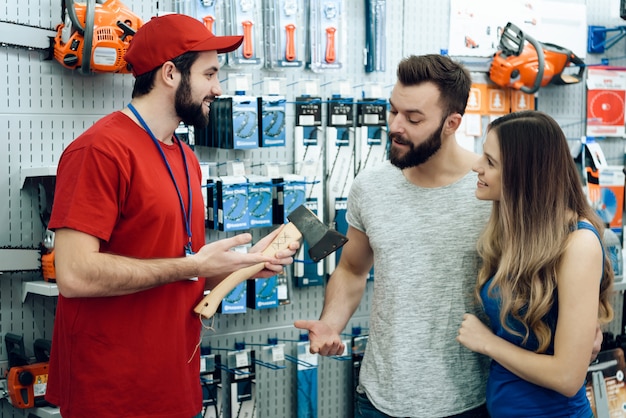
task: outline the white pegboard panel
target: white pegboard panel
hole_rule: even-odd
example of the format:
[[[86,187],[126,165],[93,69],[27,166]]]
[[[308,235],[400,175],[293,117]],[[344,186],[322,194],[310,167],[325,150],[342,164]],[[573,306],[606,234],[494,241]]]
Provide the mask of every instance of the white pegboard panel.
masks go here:
[[[12,2],[5,2],[1,7],[2,13],[0,13],[1,19],[14,22],[47,28],[55,28],[58,23],[61,23],[61,1],[36,1]]]
[[[2,155],[6,156],[6,175],[0,177],[0,184],[7,198],[4,202],[7,208],[0,213],[0,223],[8,229],[6,234],[0,234],[0,246],[14,246],[37,247],[43,238],[44,227],[39,216],[39,183],[35,180],[22,182],[22,168],[55,166],[64,147],[76,136],[96,121],[100,116],[83,116],[75,115],[65,119],[59,115],[42,114],[39,118],[20,111],[21,107],[15,107],[13,113],[5,112],[0,113],[0,125],[5,133],[4,139],[0,144]]]
[[[539,89],[537,93],[537,108],[550,114],[557,120],[564,119],[576,119],[580,121],[580,135],[583,135],[585,130],[586,106],[586,87],[584,81],[575,84],[567,85],[548,85]]]
[[[43,227],[39,219],[39,201],[37,180],[30,180],[22,186],[20,172],[22,167],[55,165],[64,147],[99,118],[126,105],[130,98],[133,80],[132,75],[108,74],[85,76],[44,58],[40,52],[0,47],[0,164],[0,195],[7,197],[0,200],[0,246],[36,246],[42,237]],[[384,41],[386,53],[386,71],[366,74],[363,70],[364,26],[364,2],[343,0],[347,27],[345,65],[341,72],[314,73],[303,69],[287,69],[283,71],[252,70],[253,94],[258,95],[263,77],[283,77],[287,86],[287,132],[293,133],[294,103],[306,80],[315,80],[320,87],[320,96],[325,99],[331,96],[334,82],[345,79],[351,83],[354,98],[359,99],[369,83],[380,84],[388,96],[395,80],[395,68],[400,59],[411,54],[437,53],[448,46],[450,1],[427,0],[419,1],[387,1],[387,31]],[[265,344],[271,336],[292,345],[300,338],[300,331],[292,327],[295,319],[313,319],[319,316],[323,302],[323,287],[292,288],[292,303],[278,308],[237,315],[215,315],[214,331],[204,333],[203,343],[216,347],[234,348],[234,343]],[[22,303],[22,282],[41,279],[37,273],[17,273],[0,276],[0,338],[7,332],[23,333],[29,347],[35,338],[50,338],[57,299],[32,294]],[[284,370],[257,369],[258,418],[295,417],[295,366],[289,363]],[[319,370],[320,388],[319,417],[349,417],[352,410],[351,370],[346,362],[322,358]],[[568,138],[580,137],[584,131],[585,87],[581,84],[576,86],[549,86],[539,92],[539,108],[553,114],[562,125]],[[61,20],[61,1],[30,0],[23,2],[5,2],[0,8],[0,18],[53,29]],[[288,147],[250,151],[195,148],[200,160],[222,163],[232,160],[245,160],[253,173],[259,174],[264,162],[272,161],[296,164],[293,160],[293,143],[289,142]],[[571,0],[565,3],[586,3],[589,25],[620,26],[623,22],[612,10],[616,8],[616,0]],[[173,1],[127,0],[123,3],[145,20],[161,12],[174,10]],[[346,329],[347,334],[355,327],[361,327],[366,334],[373,284],[369,282],[362,302]],[[616,65],[624,65],[625,39],[604,54]],[[611,162],[623,157],[623,143],[619,140],[609,140],[606,154]],[[0,417],[26,417],[26,413],[0,402]],[[219,78],[225,82],[235,70],[223,67]],[[0,344],[0,367],[6,359],[4,344]],[[208,240],[227,235],[208,230]],[[599,62],[602,56],[587,57],[587,63]],[[265,231],[254,231],[255,238]]]
[[[624,165],[625,161],[626,154],[625,149],[626,143],[623,138],[617,138],[611,137],[609,138],[596,138],[596,140],[600,145],[605,156],[608,165]]]
[[[37,295],[29,296],[24,303],[21,302],[22,288],[22,283],[32,280],[32,274],[22,273],[14,273],[10,279],[0,277],[0,313],[0,336],[2,337],[0,347],[0,376],[4,376],[4,369],[7,356],[5,350],[4,337],[6,333],[13,333],[24,336],[24,342],[28,356],[33,356],[33,343],[37,338],[51,339],[54,314],[56,307],[56,299],[43,297]]]
[[[390,36],[389,40],[393,43],[397,39],[402,39],[402,56],[438,53],[448,49],[450,10],[450,1],[403,1],[403,7],[392,7],[392,15],[398,19],[389,19],[390,26],[394,26],[398,33],[398,37]],[[397,64],[398,60],[394,59],[391,63],[392,69]],[[402,25],[394,25],[394,22],[402,22]]]
[[[44,60],[40,52],[9,48],[4,48],[1,52],[6,52],[6,66],[3,73],[6,78],[6,96],[8,100],[0,102],[0,113],[14,113],[16,109],[28,109],[28,113],[45,115],[66,114],[70,111],[72,115],[89,114],[102,116],[110,111],[122,108],[130,98],[133,80],[132,76],[127,74],[103,74],[83,75],[78,71],[66,69],[54,60]]]

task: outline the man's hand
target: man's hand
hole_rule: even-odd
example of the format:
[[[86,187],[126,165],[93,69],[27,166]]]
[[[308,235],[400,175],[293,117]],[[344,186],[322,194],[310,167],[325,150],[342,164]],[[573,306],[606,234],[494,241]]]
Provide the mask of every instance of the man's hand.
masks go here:
[[[345,346],[342,341],[339,334],[331,329],[331,327],[319,320],[298,320],[293,323],[296,328],[309,330],[310,352],[313,354],[318,354],[326,356],[342,355],[345,350]]]
[[[232,251],[233,248],[248,244],[252,238],[251,234],[247,233],[240,234],[233,237],[221,239],[207,244],[200,249],[193,257],[198,265],[198,276],[205,277],[210,281],[217,279],[221,280],[234,271],[260,263],[264,263],[264,269],[255,277],[268,278],[281,272],[284,266],[293,263],[293,256],[300,245],[298,240],[290,243],[287,249],[280,250],[273,255],[265,255],[261,252],[277,237],[283,227],[283,225],[263,238],[246,253]]]

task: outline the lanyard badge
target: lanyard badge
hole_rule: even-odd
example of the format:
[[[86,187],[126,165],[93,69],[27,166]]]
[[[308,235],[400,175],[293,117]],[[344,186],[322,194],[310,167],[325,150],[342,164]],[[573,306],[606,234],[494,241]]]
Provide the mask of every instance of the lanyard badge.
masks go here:
[[[182,155],[188,187],[188,210],[186,210],[180,189],[179,188],[169,163],[160,145],[158,140],[154,135],[142,117],[132,104],[128,104],[128,107],[138,120],[142,126],[150,136],[158,150],[163,160],[172,180],[178,196],[183,216],[184,224],[187,234],[187,241],[184,245],[184,252],[185,256],[190,256],[194,254],[191,244],[192,240],[191,222],[192,220],[192,194],[190,178],[188,166],[184,150],[181,141],[174,135],[175,141],[179,146]],[[197,280],[197,277],[193,279]]]

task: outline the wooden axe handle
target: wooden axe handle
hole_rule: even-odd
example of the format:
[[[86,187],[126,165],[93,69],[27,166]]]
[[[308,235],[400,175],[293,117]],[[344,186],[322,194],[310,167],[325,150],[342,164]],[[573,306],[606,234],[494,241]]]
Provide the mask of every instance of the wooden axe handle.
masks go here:
[[[194,308],[194,312],[206,318],[210,318],[214,315],[222,300],[240,283],[252,277],[264,269],[264,263],[259,263],[254,265],[234,271],[211,290],[209,294],[204,297],[198,305]],[[275,239],[263,250],[263,254],[272,256],[276,254],[277,252],[288,248],[289,244],[302,238],[302,234],[292,222],[286,224]]]

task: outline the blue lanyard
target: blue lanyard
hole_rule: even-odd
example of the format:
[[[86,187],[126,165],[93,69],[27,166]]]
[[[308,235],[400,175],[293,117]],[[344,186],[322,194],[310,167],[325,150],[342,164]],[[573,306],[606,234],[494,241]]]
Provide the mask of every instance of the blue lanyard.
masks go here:
[[[189,204],[188,211],[186,211],[183,199],[175,178],[166,156],[161,147],[158,140],[154,135],[144,120],[132,104],[128,103],[128,107],[136,117],[142,126],[146,131],[159,151],[167,168],[177,192],[181,208],[188,237],[188,241],[185,248],[188,253],[192,252],[191,244],[192,240],[191,224],[192,218],[192,192],[189,172],[184,149],[180,140],[174,135],[174,137],[180,148],[184,164],[188,188]]]

